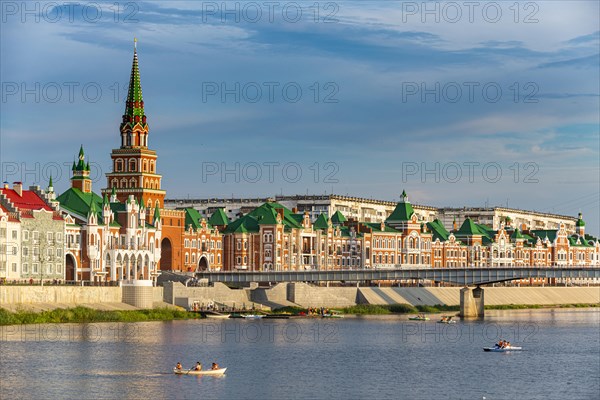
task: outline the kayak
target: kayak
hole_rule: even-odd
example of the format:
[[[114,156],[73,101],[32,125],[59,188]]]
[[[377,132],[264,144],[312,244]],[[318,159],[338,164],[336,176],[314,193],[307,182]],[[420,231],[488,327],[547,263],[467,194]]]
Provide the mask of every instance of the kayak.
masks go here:
[[[483,350],[487,352],[503,352],[514,351],[518,351],[522,350],[522,347],[519,347],[513,346],[501,348],[496,346],[494,347],[484,347]]]
[[[198,371],[194,370],[183,370],[185,369],[179,370],[175,368],[174,368],[173,372],[176,374],[181,375],[210,375],[214,376],[223,375],[225,372],[227,368],[222,368],[214,370],[202,370]]]
[[[411,320],[420,321],[426,321],[431,320],[427,317],[410,317],[407,319]]]

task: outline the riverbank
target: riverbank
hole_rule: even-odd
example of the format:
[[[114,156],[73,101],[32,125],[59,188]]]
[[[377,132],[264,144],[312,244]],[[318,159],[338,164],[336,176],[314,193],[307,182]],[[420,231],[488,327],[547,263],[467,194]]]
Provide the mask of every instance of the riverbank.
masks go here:
[[[34,324],[51,323],[81,323],[104,322],[131,322],[154,321],[164,321],[190,319],[199,318],[198,314],[174,308],[163,308],[143,310],[120,310],[106,311],[93,309],[85,307],[77,307],[66,309],[57,309],[39,312],[23,310],[11,312],[0,307],[0,325]]]
[[[460,311],[460,306],[452,305],[433,305],[435,306],[419,305],[415,306],[407,304],[375,305],[371,304],[363,304],[348,307],[338,308],[334,309],[342,314],[357,315],[371,315],[404,314],[427,313],[431,314],[456,312]],[[521,304],[495,305],[485,306],[485,310],[507,310],[530,309],[545,309],[568,308],[596,308],[600,307],[600,303],[580,303],[576,304],[551,305],[529,304]],[[285,307],[273,311],[280,313],[284,312],[295,314],[307,310],[299,307]]]

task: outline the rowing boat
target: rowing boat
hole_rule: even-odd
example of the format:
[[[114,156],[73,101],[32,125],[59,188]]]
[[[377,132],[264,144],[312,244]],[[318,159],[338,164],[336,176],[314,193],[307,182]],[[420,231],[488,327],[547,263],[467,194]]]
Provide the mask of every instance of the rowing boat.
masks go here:
[[[410,317],[407,319],[411,320],[420,321],[426,321],[431,320],[427,317]]]
[[[203,375],[216,376],[223,375],[227,369],[228,368],[222,368],[214,370],[202,370],[198,371],[194,370],[179,370],[175,367],[173,371],[175,374],[182,375]]]
[[[208,318],[217,319],[225,319],[230,318],[230,314],[210,313],[208,313],[204,315]]]
[[[518,351],[522,350],[522,347],[511,346],[502,348],[497,346],[493,347],[484,347],[483,350],[487,352],[503,352],[514,351]]]
[[[437,323],[448,324],[452,324],[457,322],[454,320],[439,320],[441,321],[437,321]]]

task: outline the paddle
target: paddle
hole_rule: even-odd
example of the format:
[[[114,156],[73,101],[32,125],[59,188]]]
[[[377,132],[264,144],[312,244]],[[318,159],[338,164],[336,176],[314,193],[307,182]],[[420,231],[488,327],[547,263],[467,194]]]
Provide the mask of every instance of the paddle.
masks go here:
[[[195,366],[193,367],[186,372],[186,374],[190,374],[188,373],[195,369]]]

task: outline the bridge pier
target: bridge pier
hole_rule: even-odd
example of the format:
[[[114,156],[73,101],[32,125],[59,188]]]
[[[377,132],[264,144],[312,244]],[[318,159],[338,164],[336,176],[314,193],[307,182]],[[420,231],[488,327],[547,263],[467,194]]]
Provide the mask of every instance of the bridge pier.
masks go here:
[[[460,317],[465,318],[484,318],[484,290],[478,286],[474,289],[470,289],[470,288],[466,286],[460,290]]]

